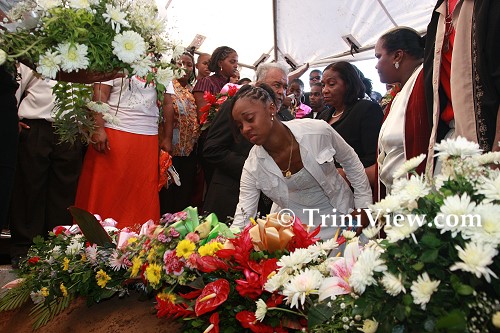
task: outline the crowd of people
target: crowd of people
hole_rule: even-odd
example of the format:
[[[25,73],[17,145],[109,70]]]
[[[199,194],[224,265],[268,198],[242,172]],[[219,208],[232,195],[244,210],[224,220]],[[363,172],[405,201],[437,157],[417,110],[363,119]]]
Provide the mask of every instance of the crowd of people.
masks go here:
[[[311,218],[311,208],[319,215],[349,214],[383,198],[391,191],[393,173],[408,159],[427,152],[429,158],[417,168],[417,173],[439,173],[439,165],[434,165],[433,146],[442,139],[460,135],[478,143],[484,151],[499,150],[500,62],[496,56],[495,36],[500,32],[500,4],[494,1],[478,1],[438,0],[425,37],[408,27],[397,27],[380,36],[374,49],[380,81],[389,87],[386,96],[380,100],[374,98],[370,81],[351,63],[343,61],[332,63],[323,70],[313,69],[309,72],[310,91],[306,93],[300,72],[291,77],[287,65],[275,62],[259,64],[254,81],[239,76],[237,51],[227,46],[218,47],[210,54],[195,55],[187,52],[173,62],[185,69],[185,75],[172,81],[165,93],[162,106],[157,106],[157,91],[140,77],[120,78],[94,84],[94,101],[108,103],[120,122],[108,121],[95,114],[96,130],[88,147],[60,144],[53,127],[51,83],[32,75],[29,68],[19,64],[20,81],[16,82],[2,67],[0,73],[2,104],[1,136],[8,151],[0,156],[0,223],[11,230],[11,253],[13,267],[26,255],[33,236],[45,234],[56,225],[71,224],[72,219],[66,208],[72,205],[118,221],[118,227],[134,227],[149,219],[158,220],[161,214],[179,211],[188,206],[197,206],[200,213],[213,212],[223,221],[242,228],[254,217],[286,208],[294,211],[304,222]],[[207,92],[215,95],[232,84],[239,90],[221,106],[209,127],[202,130],[200,119],[207,102],[204,96]],[[181,183],[158,189],[160,152],[170,154]],[[336,228],[325,228],[319,233],[323,240],[335,235]],[[321,219],[315,219],[310,225],[321,225]]]

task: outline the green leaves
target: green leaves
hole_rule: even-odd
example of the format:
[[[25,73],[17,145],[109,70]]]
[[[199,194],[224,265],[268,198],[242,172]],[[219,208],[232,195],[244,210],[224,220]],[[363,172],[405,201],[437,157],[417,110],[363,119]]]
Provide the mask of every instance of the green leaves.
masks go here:
[[[90,213],[82,209],[73,206],[68,208],[73,217],[88,241],[92,244],[96,244],[99,246],[109,246],[113,243],[111,239],[107,233],[101,225],[94,216]]]

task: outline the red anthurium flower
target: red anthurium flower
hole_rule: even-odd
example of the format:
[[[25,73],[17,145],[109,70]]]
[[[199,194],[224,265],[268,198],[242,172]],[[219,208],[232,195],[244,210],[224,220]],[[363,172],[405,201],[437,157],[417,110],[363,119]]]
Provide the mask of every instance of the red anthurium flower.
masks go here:
[[[202,293],[202,289],[197,289],[195,290],[185,294],[181,293],[178,294],[185,299],[192,299],[196,298]]]
[[[248,264],[250,268],[260,275],[259,281],[260,281],[261,286],[262,288],[267,281],[270,274],[274,272],[278,269],[277,265],[278,259],[274,258],[270,259],[263,260],[259,263],[258,263],[254,261],[249,261]]]
[[[283,303],[284,297],[286,296],[277,294],[274,293],[266,302],[266,305],[269,307],[276,307]]]
[[[227,263],[226,263],[220,259],[212,256],[199,256],[201,257],[196,257],[196,260],[197,268],[201,271],[205,273],[209,273],[218,270],[223,270],[227,271],[229,267]]]
[[[234,85],[230,85],[228,89],[228,96],[230,97],[234,96],[239,89],[238,86]]]
[[[200,295],[196,301],[195,308],[196,315],[199,316],[203,314],[211,311],[218,307],[221,304],[226,301],[229,294],[230,289],[230,285],[228,281],[224,279],[218,279],[217,281],[207,284]]]
[[[245,311],[240,312],[236,314],[236,318],[240,323],[242,327],[250,329],[252,332],[259,333],[273,333],[275,330],[270,326],[261,323],[256,320],[255,313],[250,311]]]
[[[206,102],[210,104],[214,104],[216,101],[216,96],[215,96],[207,91],[205,91],[203,97]]]
[[[36,256],[34,257],[29,258],[28,263],[34,265],[36,265],[40,259],[40,258]]]
[[[219,316],[218,312],[216,312],[211,315],[209,320],[210,324],[207,328],[203,333],[219,333]]]
[[[248,297],[254,300],[258,298],[262,294],[263,290],[262,286],[260,282],[260,276],[256,273],[248,269],[244,269],[244,273],[246,280],[235,280],[236,284],[237,284],[236,289],[242,297]]]

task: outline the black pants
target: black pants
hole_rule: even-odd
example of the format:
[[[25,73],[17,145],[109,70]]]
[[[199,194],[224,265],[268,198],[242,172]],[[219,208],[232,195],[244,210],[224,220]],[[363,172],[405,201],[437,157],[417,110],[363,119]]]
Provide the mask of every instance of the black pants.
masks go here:
[[[196,152],[194,149],[189,156],[176,156],[172,157],[172,163],[179,175],[180,176],[181,186],[171,184],[168,189],[163,188],[160,192],[160,208],[161,214],[170,213],[174,213],[182,210],[191,205],[192,205],[191,200],[193,196],[193,192],[195,187],[197,171],[197,161]]]
[[[8,226],[7,219],[11,194],[13,186],[15,172],[18,140],[18,127],[17,102],[13,90],[11,94],[0,92],[0,140],[2,147],[0,154],[0,229]]]
[[[10,228],[12,237],[11,242],[11,257],[25,256],[32,243],[32,239],[38,235],[47,236],[48,232],[58,225],[72,225],[72,218],[67,208],[74,204],[76,190],[81,169],[83,156],[81,144],[77,141],[73,147],[68,143],[59,143],[59,136],[55,134],[51,123],[44,120],[34,120],[24,119],[23,122],[30,126],[30,129],[23,129],[20,135],[18,157],[15,184],[12,196]]]

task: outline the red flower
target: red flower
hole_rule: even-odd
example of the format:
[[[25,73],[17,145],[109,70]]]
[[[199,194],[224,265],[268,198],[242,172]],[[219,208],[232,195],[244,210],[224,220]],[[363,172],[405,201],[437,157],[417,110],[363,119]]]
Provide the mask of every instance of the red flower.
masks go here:
[[[209,332],[219,333],[219,315],[217,311],[210,316],[209,322],[213,325],[213,327]]]
[[[57,236],[60,234],[65,233],[66,230],[67,229],[62,226],[58,226],[53,229],[54,234]]]
[[[218,257],[230,260],[233,256],[235,262],[244,267],[249,267],[248,264],[250,254],[253,250],[253,245],[249,233],[249,231],[252,226],[250,223],[239,235],[238,237],[229,240],[235,248],[233,249],[225,249],[217,251],[216,254]]]
[[[228,95],[229,97],[233,97],[239,89],[238,86],[234,85],[230,85],[228,89]]]
[[[200,256],[196,257],[196,262],[197,268],[201,271],[205,273],[210,273],[217,270],[222,270],[227,271],[229,267],[227,263],[218,258],[210,256]]]
[[[275,330],[270,326],[261,323],[256,320],[255,313],[250,311],[245,311],[240,312],[236,314],[236,318],[240,323],[242,327],[250,329],[252,332],[259,333],[273,333]]]
[[[262,294],[263,290],[260,280],[260,276],[256,273],[248,269],[244,269],[244,273],[246,280],[235,280],[236,284],[237,284],[236,289],[242,297],[248,297],[254,300],[258,298]]]
[[[208,114],[208,112],[205,112],[201,114],[200,119],[200,124],[205,124],[207,120]]]
[[[205,101],[209,104],[214,104],[216,101],[216,96],[207,91],[205,91],[203,97]]]
[[[38,256],[33,257],[29,258],[28,263],[34,265],[36,265],[40,259]]]
[[[197,289],[195,290],[185,294],[179,293],[179,295],[185,299],[192,299],[196,298],[202,293],[202,289]]]
[[[169,300],[163,300],[157,297],[156,296],[157,304],[155,307],[158,311],[157,313],[157,317],[160,318],[165,316],[173,318],[177,318],[182,317],[184,318],[190,316],[194,316],[194,312],[188,309],[188,307],[185,303],[181,303],[177,304],[173,303]]]
[[[200,295],[196,301],[195,308],[196,315],[199,316],[203,314],[211,311],[218,307],[221,304],[226,301],[229,294],[230,289],[230,285],[228,281],[224,279],[218,279],[217,281],[207,284]]]
[[[272,294],[272,296],[266,301],[266,305],[269,307],[278,307],[281,303],[282,305],[285,296],[283,295],[276,294]]]
[[[315,243],[320,239],[315,237],[320,231],[320,225],[314,230],[310,233],[307,232],[301,222],[297,217],[292,226],[294,235],[288,245],[287,248],[289,252],[293,252],[295,249],[302,248],[306,248]]]
[[[211,104],[207,104],[205,105],[200,108],[200,112],[207,113],[208,113],[212,106]]]
[[[278,259],[274,258],[270,258],[270,259],[263,260],[259,263],[253,261],[249,261],[248,264],[251,269],[260,275],[259,281],[260,281],[262,288],[267,281],[270,274],[278,269],[277,265]]]

